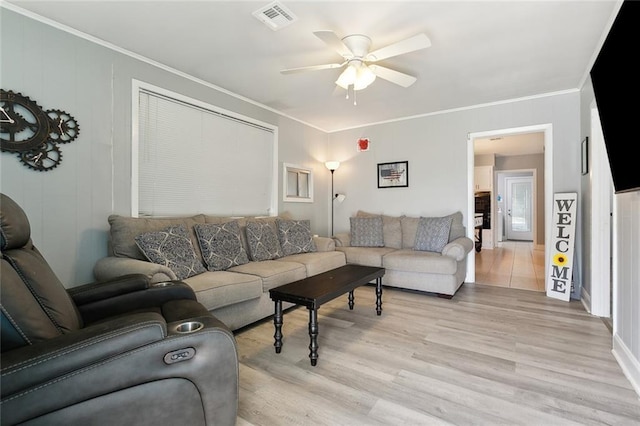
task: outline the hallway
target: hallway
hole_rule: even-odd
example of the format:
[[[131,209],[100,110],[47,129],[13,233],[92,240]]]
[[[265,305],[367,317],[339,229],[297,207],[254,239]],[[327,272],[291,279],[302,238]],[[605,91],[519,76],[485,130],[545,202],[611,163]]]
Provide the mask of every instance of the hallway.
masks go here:
[[[482,249],[480,253],[476,253],[476,283],[495,286],[545,292],[544,248],[534,248],[532,242],[524,241],[505,241],[497,243],[495,249]]]

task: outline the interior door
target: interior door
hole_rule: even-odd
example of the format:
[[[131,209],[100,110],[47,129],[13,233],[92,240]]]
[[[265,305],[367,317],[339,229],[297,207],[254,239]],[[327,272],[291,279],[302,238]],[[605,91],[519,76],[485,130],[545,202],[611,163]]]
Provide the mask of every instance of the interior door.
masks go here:
[[[505,179],[506,193],[506,236],[508,240],[512,240],[533,241],[533,177],[509,177]]]

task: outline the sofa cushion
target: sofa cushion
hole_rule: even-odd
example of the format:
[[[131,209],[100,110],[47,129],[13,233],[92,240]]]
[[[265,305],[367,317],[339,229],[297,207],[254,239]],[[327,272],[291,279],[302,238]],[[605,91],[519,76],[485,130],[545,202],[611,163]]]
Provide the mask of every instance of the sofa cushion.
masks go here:
[[[383,227],[383,238],[385,247],[394,248],[402,248],[402,239],[401,218],[404,216],[397,216],[379,215],[382,217]],[[355,217],[369,217],[378,216],[378,215],[362,211],[358,211]]]
[[[402,238],[402,249],[409,249],[415,247],[415,240],[418,226],[420,219],[419,217],[411,217],[405,216],[401,218]]]
[[[346,257],[346,262],[349,264],[357,264],[367,266],[382,267],[382,258],[389,253],[396,251],[398,249],[394,249],[385,247],[352,247],[336,247],[336,251],[340,251],[344,253]]]
[[[270,260],[249,262],[249,263],[231,268],[227,271],[254,275],[262,278],[262,291],[266,292],[271,289],[288,283],[306,278],[306,270],[305,265],[295,262],[291,262],[280,259],[278,260]]]
[[[452,241],[458,238],[462,237],[466,235],[466,229],[463,223],[463,216],[461,212],[457,212],[450,215],[452,219],[450,232],[449,237],[449,241]]]
[[[450,275],[456,273],[458,266],[456,259],[452,257],[442,255],[436,252],[420,251],[409,249],[404,249],[400,250],[396,250],[384,256],[383,261],[381,266],[387,269],[421,273],[440,274],[445,274]]]
[[[178,279],[184,279],[205,272],[206,270],[197,256],[185,225],[181,224],[179,225],[171,226],[161,231],[145,233],[135,237],[135,242],[149,261],[169,267],[175,274]]]
[[[443,249],[448,242],[452,219],[451,215],[443,217],[421,217],[418,225],[415,242],[415,250],[436,252],[441,253]]]
[[[250,258],[254,261],[273,260],[282,257],[282,250],[278,238],[274,224],[269,221],[261,219],[247,220],[246,225],[246,235]]]
[[[185,279],[184,282],[194,289],[198,301],[210,310],[258,298],[262,295],[262,281],[260,277],[253,275],[224,271],[208,271],[201,274]]]
[[[189,237],[192,242],[197,256],[202,257],[197,242],[197,238],[193,229],[193,225],[197,223],[204,223],[204,215],[197,215],[189,217],[157,218],[140,218],[130,217],[113,214],[108,217],[108,222],[110,226],[110,251],[117,257],[125,257],[142,260],[147,260],[136,244],[135,237],[144,233],[158,231],[174,225],[184,224],[189,233]]]
[[[249,260],[246,252],[241,242],[239,224],[236,220],[218,224],[214,223],[196,224],[194,227],[202,253],[205,265],[209,271],[214,271],[225,270],[231,267],[247,263]]]
[[[282,251],[284,256],[295,254],[314,252],[317,250],[310,227],[310,220],[289,220],[277,219],[276,224],[278,232],[278,237]]]
[[[300,263],[306,266],[307,276],[312,276],[337,268],[346,264],[346,259],[345,254],[339,251],[323,251],[325,252],[304,253],[292,255],[278,259],[278,261],[287,261]]]
[[[384,242],[382,220],[382,216],[374,216],[370,217],[350,217],[351,242],[351,246],[358,247],[384,247]]]

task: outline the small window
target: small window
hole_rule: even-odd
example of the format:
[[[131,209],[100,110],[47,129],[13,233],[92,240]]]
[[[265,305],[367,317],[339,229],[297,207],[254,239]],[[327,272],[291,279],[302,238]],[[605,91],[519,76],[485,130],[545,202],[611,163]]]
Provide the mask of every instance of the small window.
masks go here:
[[[283,163],[283,201],[288,202],[313,202],[313,179],[312,170],[291,164]]]

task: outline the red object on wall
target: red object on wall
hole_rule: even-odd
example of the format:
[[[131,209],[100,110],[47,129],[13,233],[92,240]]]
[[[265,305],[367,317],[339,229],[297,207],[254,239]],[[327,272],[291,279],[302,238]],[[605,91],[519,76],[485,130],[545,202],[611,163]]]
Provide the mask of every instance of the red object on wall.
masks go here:
[[[360,138],[357,143],[358,149],[358,151],[368,151],[369,149],[369,139],[367,138]]]

